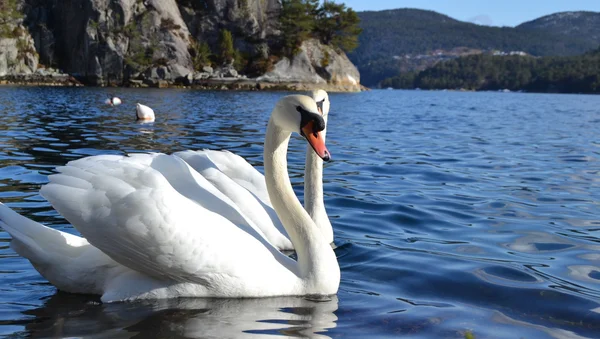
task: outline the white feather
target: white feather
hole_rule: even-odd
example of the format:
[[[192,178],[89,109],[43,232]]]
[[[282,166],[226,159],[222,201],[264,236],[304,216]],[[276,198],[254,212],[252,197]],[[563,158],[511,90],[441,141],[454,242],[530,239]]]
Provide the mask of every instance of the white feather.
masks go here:
[[[145,105],[138,103],[137,102],[136,109],[136,116],[137,120],[148,122],[151,122],[155,120],[155,114],[152,108],[149,107]]]

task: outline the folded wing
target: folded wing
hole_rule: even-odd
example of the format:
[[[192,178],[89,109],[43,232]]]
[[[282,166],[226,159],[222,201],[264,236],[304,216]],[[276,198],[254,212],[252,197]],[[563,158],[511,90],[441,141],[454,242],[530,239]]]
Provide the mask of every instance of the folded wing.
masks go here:
[[[42,188],[41,193],[90,243],[119,263],[139,272],[155,277],[171,279],[178,282],[188,282],[206,284],[217,276],[247,279],[254,275],[267,274],[290,265],[288,258],[282,255],[262,237],[259,231],[244,222],[244,218],[230,201],[178,157],[161,154],[131,156],[96,156],[74,161],[59,169],[59,174],[50,176],[50,183]]]
[[[276,213],[272,206],[266,186],[266,182],[263,174],[261,173],[243,158],[231,152],[227,151],[201,150],[203,151],[195,151],[195,153],[207,155],[212,162],[216,165],[219,170],[225,174],[235,182],[249,191],[258,199],[262,207],[268,215],[278,232],[287,236],[287,234]],[[284,249],[293,249],[292,247]]]
[[[184,151],[175,153],[175,155],[181,158],[205,178],[216,188],[233,202],[248,219],[258,227],[269,241],[273,245],[280,249],[293,249],[293,246],[283,226],[277,217],[275,211],[269,206],[265,206],[261,200],[244,187],[239,184],[220,170],[217,166],[211,159],[205,151]],[[269,209],[274,213],[276,222],[273,222],[269,213]]]
[[[206,154],[216,165],[219,169],[234,181],[248,190],[258,197],[263,202],[268,206],[272,206],[267,190],[264,175],[262,174],[243,158],[231,152],[227,151],[202,150],[195,152]]]

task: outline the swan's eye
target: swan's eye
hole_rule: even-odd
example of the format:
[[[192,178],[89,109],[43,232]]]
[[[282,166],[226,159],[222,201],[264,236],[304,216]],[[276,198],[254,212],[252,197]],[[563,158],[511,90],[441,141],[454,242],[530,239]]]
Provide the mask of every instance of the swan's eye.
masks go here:
[[[323,117],[318,113],[314,113],[307,110],[301,106],[297,106],[296,109],[301,115],[301,121],[300,128],[302,129],[306,126],[311,122],[313,123],[312,127],[310,132],[307,131],[307,133],[319,132],[325,129],[325,123]]]

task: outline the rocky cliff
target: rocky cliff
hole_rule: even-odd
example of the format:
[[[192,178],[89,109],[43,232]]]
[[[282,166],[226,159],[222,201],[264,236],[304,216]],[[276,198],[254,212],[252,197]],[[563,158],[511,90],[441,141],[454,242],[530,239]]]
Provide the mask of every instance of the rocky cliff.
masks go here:
[[[23,25],[23,16],[14,0],[10,1],[5,0],[0,3],[0,76],[16,73],[27,74],[34,72],[37,68],[38,58],[33,41],[27,30]]]
[[[291,58],[284,58],[277,63],[272,70],[259,77],[258,80],[274,83],[289,83],[287,84],[299,83],[303,84],[307,87],[320,87],[329,90],[355,91],[360,89],[360,75],[357,69],[347,57],[345,54],[337,54],[334,49],[326,45],[321,44],[318,40],[311,39],[303,43],[298,54]],[[307,84],[315,86],[306,86]]]
[[[0,76],[4,76],[8,74],[30,74],[37,70],[38,66],[38,55],[36,52],[33,40],[26,30],[20,22],[16,22],[9,25],[10,35],[4,36],[0,38]]]
[[[22,38],[0,36],[0,46],[11,46],[8,53],[0,54],[0,75],[32,72],[36,71],[39,62],[43,67],[60,69],[86,84],[99,85],[167,86],[172,84],[191,85],[220,80],[249,82],[248,78],[234,69],[233,63],[206,65],[196,61],[200,45],[206,45],[214,53],[219,50],[219,35],[224,29],[232,32],[238,56],[253,60],[270,58],[270,43],[277,34],[277,15],[282,4],[277,0],[48,0],[8,0],[18,8],[14,26],[22,28]],[[302,47],[302,51],[291,60],[284,58],[275,61],[275,65],[250,74],[259,78],[253,81],[277,83],[301,83],[325,85],[332,90],[359,90],[359,73],[345,55],[315,41],[307,41]],[[18,66],[11,60],[19,60]]]

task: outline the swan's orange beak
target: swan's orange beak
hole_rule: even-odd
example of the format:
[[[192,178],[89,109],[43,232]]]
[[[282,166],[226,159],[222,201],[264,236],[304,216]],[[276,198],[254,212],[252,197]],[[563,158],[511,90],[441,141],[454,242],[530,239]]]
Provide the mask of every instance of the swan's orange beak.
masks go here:
[[[314,121],[309,121],[302,129],[302,135],[306,138],[308,142],[319,157],[325,161],[331,160],[331,156],[325,145],[324,140],[320,132],[316,132],[314,129]]]

